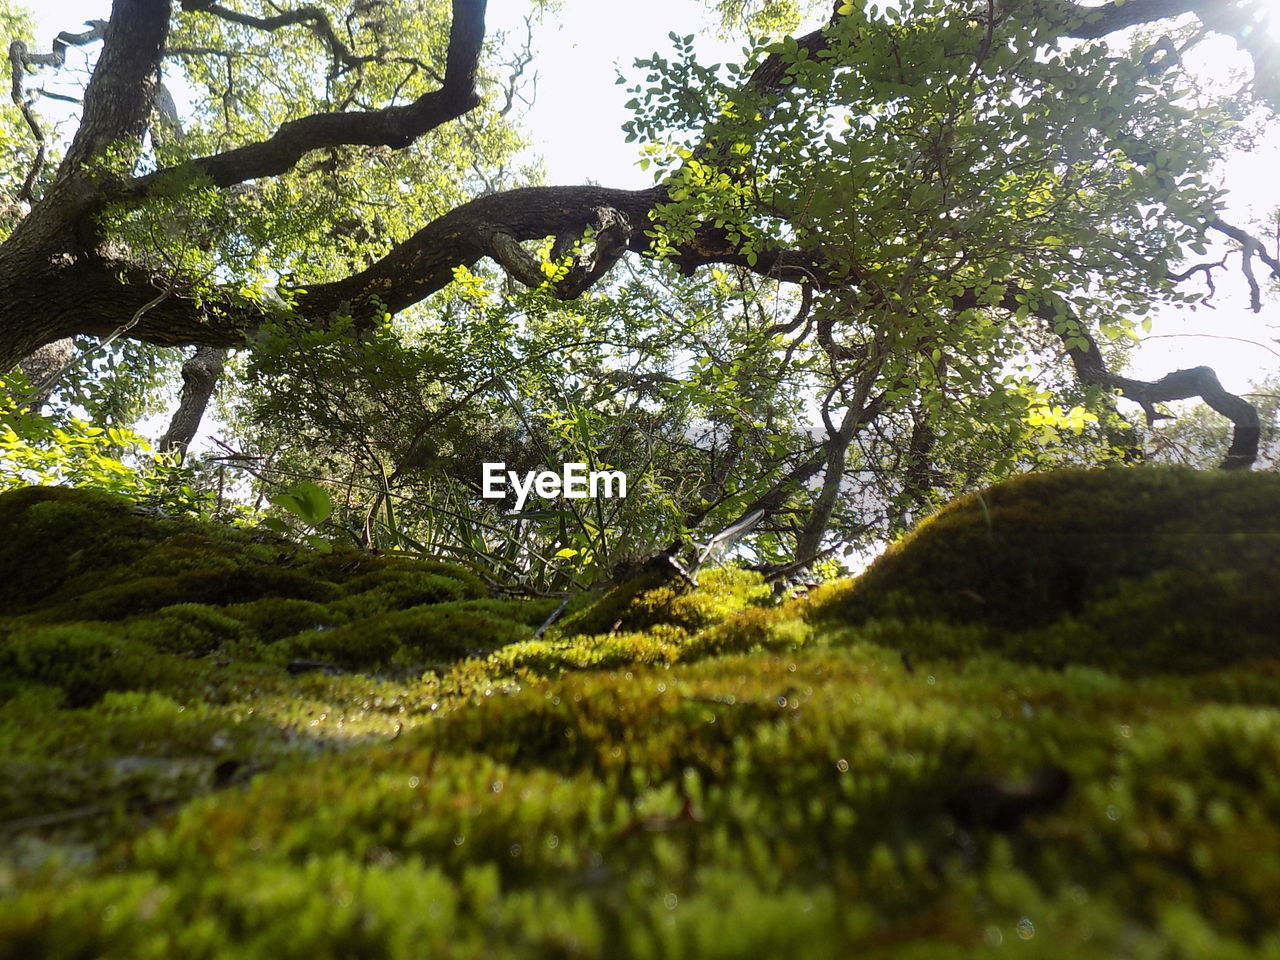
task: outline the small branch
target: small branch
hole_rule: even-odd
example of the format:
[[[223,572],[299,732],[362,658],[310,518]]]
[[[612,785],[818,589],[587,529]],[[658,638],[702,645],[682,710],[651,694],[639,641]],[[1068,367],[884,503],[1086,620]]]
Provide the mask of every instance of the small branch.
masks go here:
[[[53,39],[51,52],[47,54],[31,54],[21,40],[15,40],[10,44],[9,53],[11,76],[11,100],[20,110],[37,146],[36,154],[17,196],[20,201],[34,202],[34,187],[47,161],[47,143],[34,109],[34,104],[44,91],[38,89],[26,94],[24,80],[27,69],[49,66],[59,69],[64,65],[68,45],[81,46],[102,39],[107,25],[107,20],[86,21],[90,29],[77,35],[63,30]],[[49,95],[56,99],[73,100],[59,95]]]
[[[332,60],[330,76],[337,76],[344,67],[348,69],[371,61],[377,58],[356,56],[337,35],[327,14],[319,7],[307,6],[288,11],[269,17],[257,17],[232,10],[210,0],[183,0],[181,6],[184,11],[207,13],[220,19],[269,32],[293,25],[307,25],[316,36],[328,47]]]
[[[1280,358],[1280,352],[1258,341],[1241,337],[1203,333],[1184,333],[1178,334],[1149,335],[1143,338],[1142,343],[1152,339],[1173,338],[1205,338],[1231,341],[1243,343],[1261,348]]]

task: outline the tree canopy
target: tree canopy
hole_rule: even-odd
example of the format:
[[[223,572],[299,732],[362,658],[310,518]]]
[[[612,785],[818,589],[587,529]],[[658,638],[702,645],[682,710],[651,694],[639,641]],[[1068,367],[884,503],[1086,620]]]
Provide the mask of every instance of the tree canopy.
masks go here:
[[[1151,311],[1199,302],[1210,279],[1234,257],[1257,310],[1280,265],[1252,226],[1227,217],[1219,162],[1280,108],[1280,69],[1264,3],[1232,0],[906,0],[897,4],[711,2],[727,31],[766,31],[735,65],[700,62],[693,37],[673,23],[672,49],[637,63],[625,131],[655,181],[646,189],[544,184],[524,159],[517,113],[533,51],[521,38],[489,35],[484,0],[328,0],[294,5],[255,0],[116,0],[109,18],[40,46],[21,17],[6,7],[13,108],[5,115],[0,257],[0,370],[22,363],[37,382],[64,365],[63,398],[108,420],[146,413],[143,399],[182,365],[183,400],[163,444],[180,450],[190,439],[219,378],[227,382],[221,419],[242,443],[224,452],[270,488],[317,480],[337,507],[332,519],[364,544],[468,552],[508,578],[544,587],[594,579],[694,543],[703,554],[728,530],[774,572],[898,531],[942,498],[1015,472],[1059,464],[1141,459],[1144,427],[1116,409],[1124,396],[1154,424],[1170,401],[1199,398],[1233,425],[1222,465],[1248,468],[1258,456],[1259,415],[1201,365],[1146,382],[1123,373],[1124,354]],[[643,494],[622,503],[525,511],[513,518],[477,497],[481,461],[525,467],[569,460],[628,470]],[[73,131],[60,139],[37,104],[41,78],[64,68],[69,46],[97,50]],[[1187,64],[1197,46],[1225,36],[1235,40],[1246,79],[1230,91],[1203,82]],[[54,345],[89,336],[111,370]]]

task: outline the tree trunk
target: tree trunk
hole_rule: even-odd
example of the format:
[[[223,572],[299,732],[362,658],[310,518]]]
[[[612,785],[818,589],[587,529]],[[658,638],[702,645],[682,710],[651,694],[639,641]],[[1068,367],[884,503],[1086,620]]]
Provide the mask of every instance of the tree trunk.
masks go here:
[[[185,453],[186,449],[197,433],[205,411],[215,389],[224,364],[225,350],[213,347],[199,347],[191,358],[184,363],[182,373],[184,383],[178,408],[171,419],[168,429],[160,441],[159,448],[161,452],[177,451],[180,455]]]
[[[63,338],[40,347],[21,361],[19,367],[36,391],[31,397],[29,409],[36,414],[48,401],[57,385],[55,380],[45,383],[70,363],[76,355],[76,348],[71,338]]]

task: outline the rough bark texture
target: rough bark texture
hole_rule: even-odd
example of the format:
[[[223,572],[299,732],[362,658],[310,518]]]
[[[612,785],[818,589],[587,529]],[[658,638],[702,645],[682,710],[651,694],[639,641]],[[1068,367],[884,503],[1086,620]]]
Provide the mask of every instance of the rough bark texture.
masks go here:
[[[44,345],[22,360],[19,367],[36,391],[31,397],[29,407],[33,411],[38,412],[49,399],[57,385],[51,378],[70,363],[76,355],[76,349],[73,339],[65,338]]]
[[[178,408],[173,415],[168,428],[159,445],[160,452],[184,452],[198,431],[208,404],[216,388],[218,379],[222,371],[225,358],[225,351],[214,347],[198,347],[191,358],[185,362],[182,369],[183,387]]]

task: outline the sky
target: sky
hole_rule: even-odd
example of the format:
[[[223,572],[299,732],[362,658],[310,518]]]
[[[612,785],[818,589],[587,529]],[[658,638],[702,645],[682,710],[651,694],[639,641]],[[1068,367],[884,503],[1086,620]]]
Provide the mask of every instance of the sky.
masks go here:
[[[642,3],[595,0],[564,0],[560,13],[539,27],[535,36],[537,85],[535,102],[527,117],[533,148],[544,159],[549,183],[570,184],[591,181],[617,187],[636,188],[652,183],[650,175],[638,170],[634,145],[625,143],[620,127],[626,119],[626,86],[614,83],[619,68],[632,79],[637,73],[631,62],[656,50],[669,52],[668,30],[697,34],[700,54],[712,62],[740,58],[739,47],[717,42],[697,0],[646,0]],[[1227,389],[1240,393],[1267,373],[1280,370],[1280,308],[1264,302],[1262,315],[1249,312],[1243,279],[1237,273],[1219,278],[1214,310],[1164,311],[1154,317],[1151,336],[1134,353],[1129,373],[1152,380],[1176,369],[1201,365],[1214,366]],[[1227,168],[1231,219],[1242,227],[1280,206],[1280,136],[1273,135],[1259,151],[1236,157]],[[108,17],[110,0],[34,0],[41,50],[60,29],[78,29],[83,19]],[[489,0],[490,29],[523,29],[521,21],[529,0]],[[1239,62],[1230,43],[1224,40],[1206,54],[1204,69],[1211,73],[1222,70],[1228,61]],[[1280,232],[1267,233],[1280,246]]]

